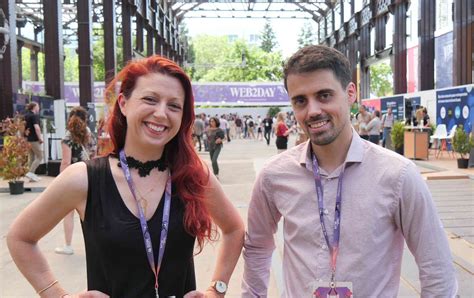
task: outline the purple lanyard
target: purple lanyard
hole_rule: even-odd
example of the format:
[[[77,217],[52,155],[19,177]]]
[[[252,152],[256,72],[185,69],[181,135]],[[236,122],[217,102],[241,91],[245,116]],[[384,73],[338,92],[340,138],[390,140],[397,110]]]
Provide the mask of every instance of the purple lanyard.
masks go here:
[[[321,181],[321,177],[318,164],[317,159],[314,153],[312,151],[312,164],[315,183],[318,198],[319,214],[322,230],[327,244],[330,251],[331,257],[332,280],[333,282],[336,268],[336,262],[338,253],[340,232],[341,205],[342,197],[341,195],[342,187],[343,176],[345,168],[345,164],[344,164],[338,179],[338,186],[337,190],[335,210],[334,221],[334,230],[333,239],[332,243],[329,239],[324,219],[324,210],[323,191],[323,187]]]
[[[119,154],[121,166],[131,192],[136,202],[139,213],[139,217],[145,245],[148,260],[151,268],[155,276],[155,287],[156,297],[158,298],[158,277],[166,243],[167,239],[169,218],[170,214],[171,188],[171,177],[170,172],[167,180],[165,192],[165,202],[162,221],[162,226],[160,239],[158,262],[155,268],[155,265],[153,249],[146,219],[143,210],[136,197],[135,193],[135,189],[125,155],[123,148]]]

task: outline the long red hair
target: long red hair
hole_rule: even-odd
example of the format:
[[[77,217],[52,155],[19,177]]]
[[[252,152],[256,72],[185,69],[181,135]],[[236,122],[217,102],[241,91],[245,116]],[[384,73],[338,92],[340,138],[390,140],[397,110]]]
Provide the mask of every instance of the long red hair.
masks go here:
[[[194,108],[194,99],[190,79],[182,69],[172,61],[157,55],[142,59],[130,61],[107,86],[105,96],[106,102],[114,106],[108,122],[108,129],[113,145],[112,154],[117,155],[124,146],[127,127],[126,117],[121,113],[116,97],[121,93],[128,101],[139,77],[152,73],[158,73],[170,76],[179,80],[185,92],[185,98],[181,126],[176,136],[165,146],[164,153],[172,174],[172,183],[185,205],[184,224],[186,231],[198,239],[198,254],[202,249],[206,239],[213,239],[215,230],[213,227],[210,215],[204,203],[204,192],[209,180],[209,171],[206,171],[194,148],[192,140],[192,130],[195,117]]]

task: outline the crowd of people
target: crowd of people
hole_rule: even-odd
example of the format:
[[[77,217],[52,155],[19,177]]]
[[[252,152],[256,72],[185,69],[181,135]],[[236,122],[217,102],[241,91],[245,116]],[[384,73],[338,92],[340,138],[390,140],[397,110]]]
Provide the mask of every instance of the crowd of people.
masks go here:
[[[66,160],[61,167],[61,174],[13,222],[7,236],[7,244],[15,264],[41,297],[224,297],[233,271],[243,249],[244,268],[241,297],[266,297],[277,230],[282,227],[285,251],[283,259],[283,297],[322,297],[340,295],[362,297],[397,297],[405,242],[418,263],[422,297],[455,296],[457,283],[447,238],[437,214],[431,195],[415,165],[407,159],[376,144],[382,128],[389,128],[393,120],[377,111],[371,114],[362,106],[357,117],[358,131],[351,125],[350,108],[356,99],[356,86],[351,80],[351,70],[348,59],[335,49],[323,46],[307,46],[295,53],[284,65],[284,83],[292,108],[291,114],[280,112],[275,118],[232,115],[211,116],[202,114],[195,117],[191,81],[180,67],[166,58],[155,56],[129,62],[108,86],[105,97],[114,104],[106,127],[114,146],[108,154],[91,159],[85,153],[90,133],[85,129],[81,110],[72,110],[68,122],[68,134],[62,142]],[[251,196],[246,227],[218,180],[219,170],[217,160],[224,143],[236,138],[265,139],[268,145],[273,133],[279,153],[271,158],[257,176]],[[70,294],[55,277],[37,242],[72,212],[77,212],[81,220],[86,250],[87,292],[80,294]],[[195,246],[199,253],[207,241],[214,241],[219,233],[221,241],[208,289],[197,289],[193,259]],[[309,139],[288,150],[288,135],[293,132]],[[197,153],[209,149],[212,171]],[[57,251],[65,253],[70,245],[69,229],[65,226],[67,246]]]

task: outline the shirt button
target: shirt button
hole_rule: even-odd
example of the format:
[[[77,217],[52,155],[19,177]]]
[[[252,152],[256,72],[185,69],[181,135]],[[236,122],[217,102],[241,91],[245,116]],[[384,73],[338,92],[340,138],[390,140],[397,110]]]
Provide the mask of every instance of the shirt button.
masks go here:
[[[327,246],[323,244],[322,247],[323,250],[326,250],[327,248]]]
[[[325,208],[323,212],[324,212],[325,215],[328,215],[329,213],[328,209]]]

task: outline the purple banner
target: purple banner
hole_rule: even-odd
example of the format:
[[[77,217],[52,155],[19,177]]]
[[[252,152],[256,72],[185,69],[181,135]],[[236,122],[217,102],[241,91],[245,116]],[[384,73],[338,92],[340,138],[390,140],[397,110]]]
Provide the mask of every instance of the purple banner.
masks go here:
[[[196,105],[247,105],[289,105],[290,103],[287,93],[282,83],[262,83],[258,84],[232,83],[203,84],[197,83],[193,85],[193,89]]]
[[[291,105],[286,91],[282,83],[261,83],[257,84],[247,83],[196,83],[192,85],[195,98],[195,105],[200,106],[260,106],[283,105]],[[79,87],[78,83],[65,83],[64,90],[66,103],[79,103]],[[23,81],[23,91],[35,94],[45,94],[43,82]],[[94,85],[94,95],[93,102],[103,102],[103,98],[105,85],[103,82],[96,82]]]
[[[64,88],[64,95],[66,103],[79,103],[79,96],[80,92],[78,83],[65,83]],[[36,94],[45,94],[44,82],[31,81],[23,81],[23,88],[24,92]],[[94,82],[94,95],[93,102],[103,102],[103,99],[105,87],[105,82]]]

